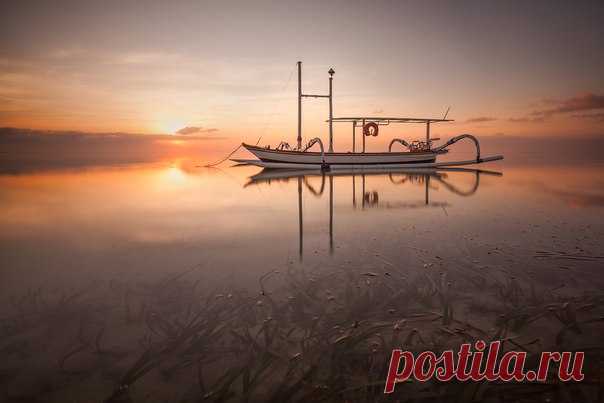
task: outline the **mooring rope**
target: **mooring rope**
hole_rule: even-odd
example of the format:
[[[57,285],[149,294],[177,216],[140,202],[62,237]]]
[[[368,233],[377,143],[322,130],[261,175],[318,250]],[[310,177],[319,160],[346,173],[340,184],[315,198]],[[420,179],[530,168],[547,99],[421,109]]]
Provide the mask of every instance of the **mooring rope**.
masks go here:
[[[241,144],[238,146],[230,153],[224,158],[221,160],[217,162],[205,165],[203,166],[206,167],[211,167],[219,165],[224,162],[228,159],[243,146]]]
[[[225,157],[219,161],[209,164],[203,166],[205,167],[213,167],[219,165],[224,162],[228,159],[239,150],[242,146],[242,144],[241,144],[237,147],[230,153]],[[262,137],[263,136],[260,136],[255,144],[256,145],[258,145]]]

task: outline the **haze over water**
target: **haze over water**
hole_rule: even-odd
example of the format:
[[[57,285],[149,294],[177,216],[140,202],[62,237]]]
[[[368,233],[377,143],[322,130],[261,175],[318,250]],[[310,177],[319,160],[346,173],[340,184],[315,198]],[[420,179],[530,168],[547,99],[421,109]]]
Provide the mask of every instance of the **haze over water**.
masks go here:
[[[583,145],[564,140],[548,142],[499,138],[483,141],[483,153],[491,155],[496,148],[505,154],[505,161],[471,167],[486,171],[452,170],[355,174],[286,173],[262,172],[260,168],[233,166],[229,161],[216,168],[203,168],[205,162],[218,159],[221,155],[205,154],[133,163],[98,161],[71,166],[66,161],[19,165],[13,160],[0,177],[2,191],[1,255],[5,291],[51,284],[64,285],[114,277],[128,279],[162,276],[199,265],[199,273],[210,281],[232,281],[254,286],[258,275],[285,265],[323,266],[332,267],[354,263],[368,267],[394,263],[403,270],[417,270],[432,263],[496,265],[502,269],[523,273],[536,267],[554,276],[561,270],[559,261],[540,259],[537,253],[544,250],[603,257],[601,238],[604,231],[603,159],[591,156]],[[582,274],[575,280],[597,285],[604,279],[598,268],[603,261],[597,260],[563,262]],[[471,154],[455,150],[446,158],[463,159]]]

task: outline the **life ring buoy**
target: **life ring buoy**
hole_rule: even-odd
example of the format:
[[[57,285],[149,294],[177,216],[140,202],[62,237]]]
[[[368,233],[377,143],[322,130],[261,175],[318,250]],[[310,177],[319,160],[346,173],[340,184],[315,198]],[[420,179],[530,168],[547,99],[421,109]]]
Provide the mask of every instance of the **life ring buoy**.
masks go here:
[[[371,192],[365,192],[364,195],[364,201],[371,206],[376,205],[379,203],[379,195],[377,191],[373,191]]]
[[[379,129],[377,124],[374,122],[367,122],[363,127],[363,134],[366,136],[374,136],[374,137],[378,136]]]

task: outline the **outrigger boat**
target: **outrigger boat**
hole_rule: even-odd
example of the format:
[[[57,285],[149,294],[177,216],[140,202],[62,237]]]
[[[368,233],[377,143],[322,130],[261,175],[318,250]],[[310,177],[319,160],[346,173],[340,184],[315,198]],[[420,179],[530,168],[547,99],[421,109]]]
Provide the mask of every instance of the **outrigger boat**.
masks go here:
[[[360,116],[354,117],[333,117],[332,87],[334,70],[329,69],[329,91],[328,95],[302,94],[302,62],[298,62],[298,128],[297,145],[293,147],[283,140],[275,149],[268,146],[263,147],[242,143],[243,147],[256,156],[258,160],[240,159],[232,159],[238,163],[255,165],[267,168],[329,169],[382,168],[390,169],[403,166],[407,168],[432,168],[475,164],[503,159],[502,155],[483,157],[480,152],[480,145],[477,138],[469,134],[461,134],[440,145],[432,144],[438,140],[430,137],[431,124],[454,121],[446,118],[448,111],[443,118],[381,117]],[[303,146],[302,141],[302,101],[303,97],[320,98],[327,98],[329,102],[329,144],[326,152],[321,138],[315,137]],[[388,125],[392,123],[413,123],[426,125],[426,141],[408,141],[398,138],[391,139],[387,152],[366,152],[366,138],[378,136],[379,126]],[[462,139],[469,139],[475,144],[476,157],[470,160],[441,162],[436,162],[437,156],[448,152],[448,148]],[[333,148],[333,122],[340,123],[352,123],[352,152],[336,152]],[[359,153],[356,149],[356,128],[362,128],[362,147]],[[406,151],[391,151],[396,144],[406,147]],[[315,145],[319,145],[319,151],[310,151]]]

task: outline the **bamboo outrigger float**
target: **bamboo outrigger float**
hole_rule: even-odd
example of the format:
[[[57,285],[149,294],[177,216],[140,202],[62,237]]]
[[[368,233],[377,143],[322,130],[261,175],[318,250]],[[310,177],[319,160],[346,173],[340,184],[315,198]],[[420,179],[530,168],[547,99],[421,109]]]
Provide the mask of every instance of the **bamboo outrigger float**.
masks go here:
[[[439,140],[430,138],[430,124],[453,121],[445,116],[441,119],[431,118],[388,117],[370,117],[366,116],[333,118],[332,87],[334,69],[329,69],[329,91],[328,95],[302,94],[302,62],[298,62],[298,128],[297,145],[293,147],[283,140],[275,149],[268,146],[262,147],[242,143],[243,147],[256,156],[258,160],[232,159],[238,163],[250,164],[267,168],[328,169],[383,168],[389,169],[403,166],[407,168],[432,168],[475,164],[504,159],[501,155],[485,157],[481,156],[479,142],[477,138],[469,134],[461,134],[440,145],[434,145],[433,142]],[[317,137],[302,145],[302,102],[303,97],[324,98],[329,99],[329,143],[326,151],[321,139]],[[366,152],[366,138],[378,136],[379,126],[392,124],[390,123],[413,123],[426,125],[426,140],[408,142],[404,139],[396,138],[391,141],[387,152]],[[463,139],[469,139],[474,143],[476,150],[476,158],[469,160],[436,163],[437,156],[448,152],[448,147]],[[352,123],[352,152],[335,152],[333,148],[333,122],[340,123]],[[362,145],[360,153],[356,149],[356,128],[362,128]],[[396,144],[406,148],[406,151],[391,151]],[[315,145],[319,145],[319,151],[310,151]]]

